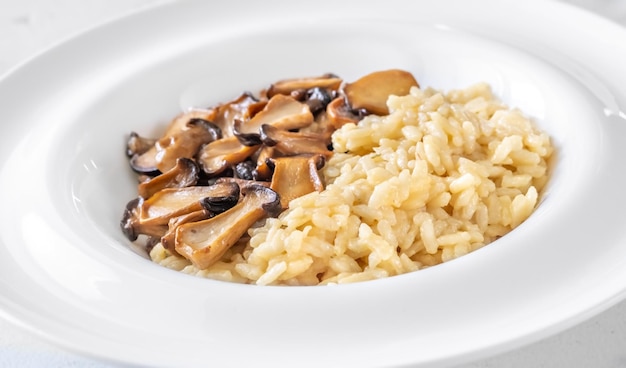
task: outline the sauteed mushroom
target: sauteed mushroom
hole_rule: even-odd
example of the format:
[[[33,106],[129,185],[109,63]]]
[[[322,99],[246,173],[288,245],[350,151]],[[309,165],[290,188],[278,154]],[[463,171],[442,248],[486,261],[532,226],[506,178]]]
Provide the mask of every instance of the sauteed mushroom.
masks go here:
[[[306,127],[299,130],[299,132],[304,133],[311,133],[318,134],[323,137],[325,142],[327,146],[330,146],[332,142],[332,134],[335,130],[335,129],[327,111],[328,109],[328,104],[325,109],[320,112],[316,115],[314,123]]]
[[[168,188],[178,188],[192,186],[196,184],[198,179],[199,169],[196,163],[191,159],[182,157],[177,160],[176,166],[167,172],[142,182],[138,185],[138,195],[143,198],[148,198],[163,189]]]
[[[244,161],[239,163],[235,165],[235,176],[242,179],[249,180],[253,180],[254,178],[254,171],[256,167],[256,164],[251,160],[246,160]]]
[[[257,150],[258,146],[250,146],[242,144],[237,137],[232,136],[214,141],[204,146],[197,155],[197,160],[204,172],[209,175],[215,175],[220,173],[228,168],[232,167],[248,158]]]
[[[222,137],[229,137],[233,135],[233,126],[235,120],[246,120],[250,118],[251,114],[253,115],[265,106],[266,101],[259,101],[249,92],[244,92],[236,99],[225,104],[220,105],[215,108],[215,116],[212,122],[222,130]]]
[[[419,85],[411,73],[402,70],[394,69],[381,71],[371,73],[363,77],[352,83],[348,83],[343,87],[343,91],[351,108],[355,110],[364,109],[370,113],[380,115],[385,115],[389,114],[387,104],[387,100],[390,95],[397,95],[402,96],[408,94],[411,87]]]
[[[240,190],[247,186],[254,184],[255,185],[260,185],[268,187],[270,186],[270,182],[265,181],[251,180],[244,179],[232,177],[220,177],[215,180],[215,184],[226,183],[234,183],[240,186]]]
[[[272,175],[272,170],[267,163],[268,159],[276,156],[274,148],[266,145],[264,145],[257,151],[256,158],[256,167],[253,172],[253,178],[258,181],[264,181],[270,179]]]
[[[320,154],[326,157],[330,157],[333,153],[328,149],[325,136],[314,133],[307,133],[293,132],[282,130],[270,125],[263,125],[261,128],[261,141],[267,146],[273,147],[283,155],[288,156],[303,154]]]
[[[193,158],[200,146],[213,141],[221,137],[221,129],[207,120],[196,118],[192,118],[179,129],[161,138],[155,143],[156,151],[155,159],[157,163],[157,167],[161,172],[165,172],[174,167],[178,158]]]
[[[243,197],[239,203],[230,209],[216,216],[206,220],[181,225],[176,229],[175,244],[176,251],[192,262],[197,268],[204,269],[219,260],[222,255],[243,236],[252,225],[264,217],[275,215],[280,208],[280,200],[278,194],[272,190],[264,186],[254,184],[242,188]]]
[[[248,121],[236,120],[234,126],[234,133],[240,140],[242,144],[252,146],[260,144],[260,129],[263,124],[272,125],[281,129],[290,130],[303,128],[313,123],[314,118],[308,106],[296,100],[292,97],[278,94],[271,98],[263,110],[258,113]]]
[[[206,209],[201,209],[201,210],[193,212],[170,219],[168,223],[168,229],[166,233],[159,239],[164,248],[172,252],[176,252],[175,247],[175,239],[176,231],[177,227],[183,224],[195,222],[204,220],[209,218],[215,215],[210,211]]]
[[[325,160],[323,155],[317,154],[315,155],[305,155],[270,159],[274,171],[270,187],[278,193],[280,197],[281,207],[287,209],[291,200],[314,191],[320,191],[324,189],[324,185],[319,175],[318,170],[324,166]]]
[[[239,196],[239,187],[235,185],[225,184],[206,186],[198,186],[183,188],[167,188],[157,193],[150,198],[142,202],[140,206],[140,219],[141,223],[146,224],[150,223],[166,225],[171,218],[200,210],[204,208],[212,211],[217,210],[234,205],[237,201]]]
[[[166,188],[156,193],[146,200],[141,197],[129,202],[125,210],[121,224],[124,233],[131,240],[136,240],[139,234],[162,237],[168,229],[168,222],[173,218],[205,209],[215,213],[221,212],[237,203],[239,196],[239,186],[234,183],[222,183],[209,186],[198,186],[182,188]]]
[[[324,88],[318,87],[314,87],[306,91],[305,100],[304,102],[308,105],[310,110],[314,115],[325,110],[327,106],[337,95],[336,90],[329,90]]]
[[[341,96],[336,98],[328,104],[326,112],[329,123],[336,129],[340,128],[344,125],[350,123],[356,124],[360,119],[352,110],[348,104],[343,96]]]
[[[135,132],[131,132],[128,139],[127,144],[127,156],[131,157],[135,155],[140,155],[146,152],[153,146],[157,139],[142,137]]]
[[[143,198],[136,198],[130,201],[126,206],[120,224],[123,234],[131,241],[137,240],[139,235],[143,234],[152,237],[161,237],[167,230],[167,226],[160,224],[144,224],[140,223],[140,206],[143,201]]]
[[[131,167],[136,173],[148,176],[155,176],[160,174],[155,157],[156,152],[156,148],[152,147],[147,151],[140,155],[138,154],[134,155],[130,158],[129,163]]]
[[[135,152],[130,159],[130,165],[133,170],[138,173],[153,176],[157,175],[164,171],[167,171],[174,166],[176,157],[170,158],[166,164],[159,163],[163,160],[157,157],[160,151],[157,146],[159,140],[154,139],[154,144],[142,152]],[[195,109],[188,112],[181,114],[171,121],[165,133],[160,139],[165,145],[166,141],[166,137],[170,137],[178,135],[180,131],[184,130],[186,125],[193,119],[201,119],[209,122],[213,117],[215,112],[213,110]],[[131,133],[130,141],[134,139]],[[166,153],[160,153],[161,157]],[[195,123],[191,125],[200,125]],[[131,141],[127,146],[133,143]],[[212,134],[217,132],[209,132]],[[168,164],[172,166],[167,167]],[[145,137],[144,140],[148,141]]]
[[[303,90],[305,91],[314,88],[321,88],[329,90],[337,91],[342,83],[342,79],[335,75],[330,73],[318,77],[290,79],[287,79],[279,81],[271,85],[267,92],[267,96],[271,98],[276,95],[290,95],[295,91]]]

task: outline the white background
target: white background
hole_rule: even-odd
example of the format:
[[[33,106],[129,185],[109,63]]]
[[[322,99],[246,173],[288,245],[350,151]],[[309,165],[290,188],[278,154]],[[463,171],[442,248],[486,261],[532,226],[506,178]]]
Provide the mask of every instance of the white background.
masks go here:
[[[6,73],[23,61],[62,40],[114,17],[169,0],[0,0],[0,75]],[[622,302],[604,313],[562,333],[518,350],[462,366],[469,368],[504,367],[605,368],[626,367],[626,302]],[[38,340],[0,318],[0,367],[63,367],[114,368],[110,364],[93,360],[60,350],[54,346]],[[626,26],[626,0],[566,0]]]

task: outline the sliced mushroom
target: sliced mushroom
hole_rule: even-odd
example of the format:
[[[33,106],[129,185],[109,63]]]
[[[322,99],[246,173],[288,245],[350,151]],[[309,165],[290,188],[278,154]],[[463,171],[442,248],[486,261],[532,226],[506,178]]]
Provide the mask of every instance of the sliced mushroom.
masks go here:
[[[205,209],[214,212],[220,212],[236,204],[239,198],[239,186],[232,183],[224,183],[208,186],[198,186],[182,188],[165,188],[140,204],[139,209],[139,221],[141,225],[167,225],[170,219],[193,212]]]
[[[156,151],[155,158],[157,162],[157,167],[162,173],[171,170],[176,164],[177,158],[190,158],[194,157],[199,148],[203,145],[221,138],[221,129],[207,120],[197,118],[193,118],[179,130],[163,137],[155,143]]]
[[[131,157],[129,161],[131,167],[136,173],[152,177],[161,174],[160,170],[157,167],[157,162],[155,158],[156,154],[156,148],[153,146],[142,154],[136,154]]]
[[[256,167],[253,172],[253,178],[258,181],[270,180],[272,175],[272,170],[267,163],[270,158],[277,156],[274,148],[266,145],[264,145],[257,151],[256,158]]]
[[[142,234],[152,237],[162,237],[167,231],[167,226],[162,224],[142,224],[140,220],[141,206],[143,203],[143,198],[137,198],[130,201],[125,207],[120,226],[124,235],[131,241],[136,241],[141,233]]]
[[[165,132],[163,136],[171,135],[180,130],[184,128],[190,120],[195,119],[200,119],[208,121],[213,121],[216,116],[216,109],[212,108],[208,109],[194,108],[180,114],[173,119],[170,123]]]
[[[336,91],[318,87],[314,87],[306,91],[304,102],[308,105],[311,112],[315,115],[325,110],[327,106],[337,95]]]
[[[137,177],[137,182],[140,184],[144,182],[146,182],[154,178],[154,176],[150,176],[145,174],[138,174]]]
[[[262,111],[258,112],[254,117],[247,121],[237,120],[234,122],[233,132],[240,140],[242,144],[251,146],[260,144],[260,127],[264,124],[272,125],[285,130],[299,129],[308,126],[315,120],[307,104],[298,101],[291,97],[278,94],[272,97]]]
[[[138,193],[140,197],[146,199],[165,188],[181,188],[195,185],[198,179],[199,169],[196,163],[192,159],[186,158],[179,158],[175,166],[167,172],[143,182],[138,185]]]
[[[216,175],[233,166],[245,160],[253,154],[258,148],[258,146],[247,146],[241,143],[237,137],[227,137],[211,142],[203,147],[198,154],[197,161],[205,173],[209,175]]]
[[[328,149],[326,141],[326,136],[314,133],[309,133],[293,132],[282,130],[270,125],[263,125],[261,128],[261,138],[264,145],[272,147],[283,155],[287,156],[291,156],[303,154],[320,154],[328,158],[332,156],[332,152]]]
[[[302,156],[283,157],[270,160],[274,169],[270,188],[279,194],[281,202],[281,207],[284,209],[288,208],[290,201],[303,195],[316,191],[321,191],[325,188],[318,171],[324,166],[325,160],[323,155],[304,155]]]
[[[353,83],[344,84],[343,91],[351,108],[355,110],[364,109],[370,113],[378,115],[386,115],[390,113],[387,106],[387,100],[390,95],[395,95],[402,96],[407,95],[412,87],[419,87],[418,83],[415,79],[412,74],[406,71],[397,69],[386,70],[374,72],[362,77]]]
[[[339,96],[329,103],[327,106],[326,112],[328,120],[335,130],[340,128],[344,125],[350,123],[356,124],[360,119],[360,117],[354,113],[350,107],[346,102],[345,97]]]
[[[215,184],[224,183],[234,183],[238,185],[239,185],[240,189],[242,189],[247,186],[252,185],[260,185],[268,187],[270,186],[270,182],[264,181],[252,180],[248,180],[239,178],[231,177],[221,177],[216,179]]]
[[[256,163],[249,159],[246,160],[235,165],[234,173],[237,178],[248,180],[254,180],[254,171],[256,167]]]
[[[201,200],[201,204],[204,209],[206,209],[215,215],[223,212],[234,206],[237,202],[241,194],[240,188],[238,183],[224,183],[218,184],[216,183],[211,186],[215,186],[230,187],[232,192],[221,196],[218,195],[206,197]],[[240,189],[235,189],[235,185],[239,188]]]
[[[243,235],[247,233],[248,229],[258,221],[266,217],[275,215],[280,209],[280,200],[278,194],[269,188],[259,185],[250,185],[242,189],[243,197],[239,203],[230,209],[216,216],[206,220],[184,224],[177,227],[175,239],[175,250],[190,261],[200,269],[205,269],[219,260],[224,253],[240,239]]]
[[[175,236],[177,227],[183,224],[200,221],[210,218],[214,215],[211,211],[205,209],[201,209],[201,210],[193,212],[170,219],[168,223],[168,230],[160,239],[162,246],[172,252],[176,252],[175,249]]]
[[[342,82],[342,79],[332,74],[328,73],[319,77],[288,79],[282,80],[275,83],[270,86],[267,91],[267,96],[271,98],[272,97],[279,94],[286,95],[290,95],[293,91],[304,90],[309,90],[316,87],[331,90],[338,90]]]
[[[243,121],[248,120],[255,116],[255,115],[263,110],[267,104],[268,100],[267,98],[263,98],[265,99],[260,99],[256,102],[248,106],[246,111],[243,115],[241,120]],[[233,119],[233,125],[235,120],[236,119]]]
[[[135,153],[130,160],[130,167],[136,172],[144,175],[155,176],[162,173],[161,169],[166,171],[169,169],[162,166],[159,170],[159,161],[157,158],[158,151],[155,139],[155,143],[148,149],[141,153]],[[194,109],[184,113],[180,114],[170,122],[166,131],[162,137],[167,137],[178,134],[192,119],[201,119],[209,121],[215,117],[215,110],[198,109]],[[175,165],[175,160],[170,164]]]
[[[260,102],[249,92],[244,92],[236,99],[227,103],[220,105],[215,108],[216,113],[213,121],[212,122],[221,129],[223,138],[233,136],[233,126],[235,120],[246,120],[250,118],[250,114],[254,114],[265,105],[265,102]]]
[[[327,111],[323,110],[316,115],[314,123],[306,127],[299,130],[299,132],[304,133],[310,133],[320,135],[324,140],[327,146],[330,146],[332,143],[332,133],[336,130],[328,115]]]
[[[144,153],[154,146],[156,139],[148,138],[141,136],[135,132],[131,132],[128,139],[127,144],[127,150],[126,152],[128,157],[131,157],[135,155],[140,155]]]

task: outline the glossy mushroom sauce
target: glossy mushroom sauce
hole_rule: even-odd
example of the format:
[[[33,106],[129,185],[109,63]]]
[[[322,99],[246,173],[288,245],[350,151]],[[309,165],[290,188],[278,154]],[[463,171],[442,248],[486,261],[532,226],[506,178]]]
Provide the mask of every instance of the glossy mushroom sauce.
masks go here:
[[[401,70],[376,71],[350,83],[332,74],[318,77],[280,80],[255,95],[245,92],[232,101],[204,109],[194,109],[175,117],[161,137],[151,139],[131,132],[127,147],[130,166],[138,174],[138,197],[127,203],[120,226],[129,240],[143,243],[154,262],[186,273],[228,281],[266,285],[312,285],[362,281],[419,270],[460,256],[498,239],[527,218],[538,203],[539,193],[548,179],[547,163],[552,151],[549,137],[518,111],[501,104],[484,84],[446,93],[427,88],[422,90],[411,73]]]

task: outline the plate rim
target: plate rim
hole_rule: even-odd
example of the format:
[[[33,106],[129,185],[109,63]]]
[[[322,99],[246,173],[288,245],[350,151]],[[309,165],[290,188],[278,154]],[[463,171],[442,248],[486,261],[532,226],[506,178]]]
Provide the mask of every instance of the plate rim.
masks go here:
[[[22,64],[8,73],[4,76],[0,78],[0,86],[11,82],[5,82],[15,76],[25,72],[41,59],[46,57],[47,54],[56,50],[60,47],[71,47],[75,40],[84,37],[88,38],[92,32],[108,27],[114,27],[119,22],[126,20],[140,18],[144,14],[146,10],[142,10],[123,17],[118,20],[114,20],[103,25],[94,28],[88,31],[54,46],[47,50],[35,56],[30,60]],[[556,333],[606,309],[623,299],[626,295],[626,290],[622,289],[620,293],[614,295],[613,298],[606,300],[602,303],[596,305],[595,308],[589,309],[568,321],[562,323],[558,326],[554,325],[551,332],[549,329],[543,331],[543,337]],[[175,2],[171,2],[151,7],[147,11],[155,12],[164,11],[163,8],[171,6],[174,10],[177,6]],[[519,339],[512,344],[505,346],[505,344],[500,345],[501,351],[509,350],[515,345],[520,346],[529,342]],[[480,352],[475,351],[462,356],[455,357],[461,359],[471,356],[481,356]],[[587,20],[593,18],[582,11],[577,14]],[[568,5],[564,4],[558,5],[554,2],[552,7],[565,9]],[[493,1],[483,0],[480,4],[492,4],[497,2]],[[609,22],[596,17],[595,21],[604,24]],[[66,349],[72,345],[65,344],[61,341],[55,341],[61,343]],[[31,326],[32,331],[42,333],[36,327]],[[536,334],[535,337],[525,336],[531,340],[536,340]],[[626,38],[626,31],[622,31],[622,37]],[[0,298],[3,304],[7,301],[3,298]],[[0,313],[6,319],[7,313]],[[15,324],[15,318],[9,318]],[[186,2],[186,4],[195,4],[192,2]],[[52,336],[46,336],[49,340]],[[450,1],[452,4],[456,1]]]

